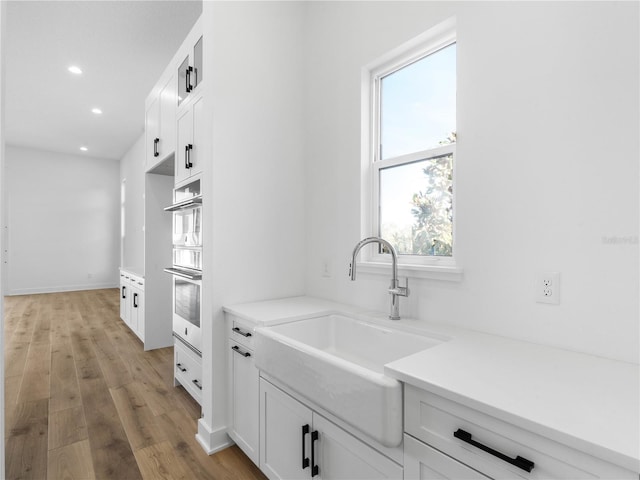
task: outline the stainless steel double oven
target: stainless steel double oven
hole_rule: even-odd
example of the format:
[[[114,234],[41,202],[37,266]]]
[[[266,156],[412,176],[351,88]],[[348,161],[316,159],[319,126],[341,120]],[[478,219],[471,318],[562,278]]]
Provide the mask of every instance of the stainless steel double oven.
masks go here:
[[[174,204],[164,209],[173,212],[173,266],[164,269],[173,276],[173,335],[201,356],[201,310],[202,270],[202,197],[200,193],[200,180],[174,191]]]

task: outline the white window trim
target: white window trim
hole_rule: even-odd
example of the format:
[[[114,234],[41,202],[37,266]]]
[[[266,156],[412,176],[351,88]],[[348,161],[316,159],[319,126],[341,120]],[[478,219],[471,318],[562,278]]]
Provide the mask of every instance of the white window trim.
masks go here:
[[[453,198],[454,212],[453,257],[398,255],[399,273],[404,276],[457,281],[461,280],[463,272],[460,262],[458,247],[456,200],[456,164],[456,144],[447,145],[390,159],[380,161],[375,158],[379,153],[378,148],[379,143],[378,120],[379,105],[378,88],[380,78],[402,68],[415,61],[456,42],[456,18],[452,17],[383,56],[371,64],[363,68],[361,80],[362,84],[361,113],[362,117],[361,148],[361,238],[378,235],[378,213],[375,208],[379,192],[379,170],[382,168],[450,153],[454,155],[453,166],[453,179],[454,183]],[[390,260],[389,255],[379,254],[375,245],[371,245],[362,249],[358,268],[362,273],[383,274],[388,275]]]

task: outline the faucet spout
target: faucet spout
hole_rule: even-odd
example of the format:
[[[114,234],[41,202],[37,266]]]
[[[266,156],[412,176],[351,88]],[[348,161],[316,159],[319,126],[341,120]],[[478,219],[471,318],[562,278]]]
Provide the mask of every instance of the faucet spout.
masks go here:
[[[366,245],[372,243],[377,243],[387,248],[391,255],[392,259],[392,275],[391,284],[388,291],[391,295],[391,309],[389,318],[393,320],[400,320],[399,311],[399,296],[409,296],[408,281],[404,287],[398,286],[397,253],[394,247],[386,240],[379,237],[368,237],[357,243],[352,253],[352,257],[349,274],[352,281],[356,281],[356,258],[362,248]]]

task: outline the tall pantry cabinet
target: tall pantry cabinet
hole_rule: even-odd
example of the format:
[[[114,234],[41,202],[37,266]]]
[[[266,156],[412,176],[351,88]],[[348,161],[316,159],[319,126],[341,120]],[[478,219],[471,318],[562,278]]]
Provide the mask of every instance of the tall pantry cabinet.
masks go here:
[[[204,157],[202,151],[204,103],[203,92],[203,39],[201,19],[198,19],[147,97],[145,105],[145,258],[144,266],[146,311],[147,317],[158,321],[166,346],[174,346],[174,385],[182,385],[200,404],[206,387],[202,377],[202,359],[199,351],[189,349],[177,338],[181,331],[174,325],[176,315],[180,316],[184,308],[176,308],[176,291],[183,295],[183,289],[178,289],[174,274],[168,273],[180,265],[180,251],[174,243],[175,231],[180,225],[176,224],[176,217],[172,211],[179,200],[177,192],[191,191],[191,185],[200,185]],[[203,295],[198,303],[207,302]],[[207,193],[199,191],[199,196]]]

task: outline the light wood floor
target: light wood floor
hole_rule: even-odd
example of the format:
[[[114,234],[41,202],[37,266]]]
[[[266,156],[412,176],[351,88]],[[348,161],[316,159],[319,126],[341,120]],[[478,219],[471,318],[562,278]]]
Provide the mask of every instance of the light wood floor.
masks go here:
[[[173,388],[173,348],[144,352],[141,343],[119,318],[119,298],[117,289],[5,297],[5,404],[6,479],[112,479],[123,480],[146,479],[262,479],[266,478],[236,446],[208,457],[194,438],[200,411],[198,404],[180,387]]]

